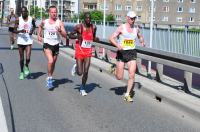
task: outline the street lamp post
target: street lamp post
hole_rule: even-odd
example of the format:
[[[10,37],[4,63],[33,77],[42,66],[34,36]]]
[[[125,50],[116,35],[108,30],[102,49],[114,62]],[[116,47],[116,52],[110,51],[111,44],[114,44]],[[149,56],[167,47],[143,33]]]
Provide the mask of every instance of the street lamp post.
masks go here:
[[[78,6],[77,4],[78,8],[78,17],[77,22],[79,25],[80,17],[79,12],[80,14],[79,10],[80,12],[79,7],[79,0],[77,0]]]
[[[153,19],[154,13],[153,15],[154,11],[154,0],[151,0],[151,13],[150,26],[150,43],[149,48],[152,48],[153,36]],[[148,61],[148,76],[151,77],[151,61]]]
[[[42,15],[43,11],[42,4],[42,0],[40,0],[40,11],[41,9],[40,14],[41,19],[42,21],[43,13]]]
[[[103,39],[105,39],[105,25],[106,11],[106,0],[104,0],[104,5],[103,9],[104,7],[103,11],[104,9],[103,16]]]
[[[63,0],[61,0],[61,21],[63,21]]]

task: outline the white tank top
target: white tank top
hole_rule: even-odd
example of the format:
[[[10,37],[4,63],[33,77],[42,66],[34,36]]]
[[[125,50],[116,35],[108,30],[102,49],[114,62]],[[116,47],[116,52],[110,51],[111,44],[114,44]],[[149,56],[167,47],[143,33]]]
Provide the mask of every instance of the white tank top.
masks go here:
[[[126,28],[125,25],[126,24],[121,25],[123,26],[123,29],[121,35],[120,33],[118,44],[122,46],[123,50],[126,50],[135,49],[136,45],[136,41],[135,43],[136,37],[137,39],[138,28],[132,28],[133,31],[129,33]]]
[[[60,27],[60,20],[57,19],[55,23],[53,24],[49,24],[49,19],[46,19],[44,22],[44,43],[48,43],[48,44],[53,46],[59,44],[60,42],[60,38],[59,34],[56,29],[56,27]]]
[[[14,23],[16,19],[15,15],[11,15],[10,18],[10,20],[8,20],[12,23],[8,25],[10,26],[8,27],[14,27],[15,25],[15,23]]]
[[[18,30],[22,30],[22,29],[26,30],[26,33],[18,33],[17,44],[24,45],[29,45],[33,43],[33,40],[31,35],[29,35],[29,33],[32,28],[32,17],[28,16],[28,20],[25,22],[22,17],[23,16],[19,17],[19,23],[17,31]]]

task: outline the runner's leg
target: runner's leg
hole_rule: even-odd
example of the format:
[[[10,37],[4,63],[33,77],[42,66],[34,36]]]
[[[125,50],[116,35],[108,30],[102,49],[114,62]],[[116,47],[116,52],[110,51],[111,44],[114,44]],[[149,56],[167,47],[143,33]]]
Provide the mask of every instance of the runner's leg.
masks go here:
[[[77,68],[76,69],[77,75],[81,76],[83,73],[83,59],[76,59]]]
[[[28,47],[27,45],[25,49],[26,53],[26,64],[25,64],[28,68],[28,66],[30,62],[31,53],[32,45],[28,45]]]
[[[44,53],[47,59],[48,63],[47,70],[49,78],[50,77],[52,77],[53,65],[54,61],[53,57],[52,52],[51,50],[47,48],[48,49],[44,49]]]
[[[18,48],[20,59],[20,66],[21,72],[23,72],[24,62],[24,47],[22,46],[18,46]]]
[[[52,65],[51,74],[53,74],[55,68],[55,64],[57,60],[57,56],[58,57],[56,54],[54,57],[53,55],[53,61]]]
[[[86,81],[87,83],[88,73],[90,65],[91,58],[89,56],[88,58],[84,58],[83,66],[84,72],[83,70],[82,84],[85,88]]]
[[[136,66],[136,60],[132,60],[127,63],[128,67],[129,78],[127,87],[127,91],[125,92],[130,93],[131,89],[132,90],[135,78]]]
[[[116,65],[116,75],[115,75],[118,80],[122,80],[123,79],[124,71],[124,67],[125,63],[121,61],[118,61]]]

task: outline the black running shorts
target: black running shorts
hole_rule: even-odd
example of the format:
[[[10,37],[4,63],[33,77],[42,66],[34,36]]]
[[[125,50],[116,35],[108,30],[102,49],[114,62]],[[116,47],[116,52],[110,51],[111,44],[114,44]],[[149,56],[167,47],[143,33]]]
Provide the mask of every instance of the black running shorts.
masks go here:
[[[14,27],[10,27],[9,26],[8,31],[14,33]]]
[[[117,61],[121,61],[126,63],[132,60],[136,60],[137,56],[136,50],[118,50],[117,52],[117,56],[116,57]]]
[[[52,52],[53,56],[55,56],[59,54],[59,44],[57,44],[53,46],[48,44],[49,43],[44,43],[43,48],[44,49],[50,49]]]

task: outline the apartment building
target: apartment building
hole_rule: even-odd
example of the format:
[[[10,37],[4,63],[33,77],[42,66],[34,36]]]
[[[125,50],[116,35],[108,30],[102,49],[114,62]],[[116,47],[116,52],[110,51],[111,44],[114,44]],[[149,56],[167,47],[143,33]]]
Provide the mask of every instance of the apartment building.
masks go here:
[[[135,10],[136,1],[134,0],[106,0],[106,6],[105,11],[106,9],[106,14],[114,14],[114,15],[116,19],[116,21],[124,21],[126,15],[129,10]],[[82,0],[78,1],[81,3],[79,5],[80,11],[85,11],[83,12],[87,11],[96,10],[101,10],[103,13],[104,7],[104,0]]]
[[[196,0],[154,0],[154,9],[153,7],[154,13],[154,23],[161,24],[166,24],[185,25],[199,25],[200,23],[200,7],[200,1]],[[137,14],[137,22],[145,23],[149,23],[150,21],[151,1],[152,0],[106,0],[106,14],[111,13],[115,15],[116,21],[123,21],[125,20],[125,16],[128,11],[131,10],[135,11]],[[102,10],[102,12],[104,8],[104,0],[80,0],[79,3],[80,12],[81,11]]]
[[[154,15],[155,13],[154,18],[155,23],[162,24],[167,24],[186,25],[199,25],[200,17],[200,1],[198,0],[157,0],[156,2],[155,0]],[[146,19],[148,23],[149,19],[148,21],[149,14]]]

